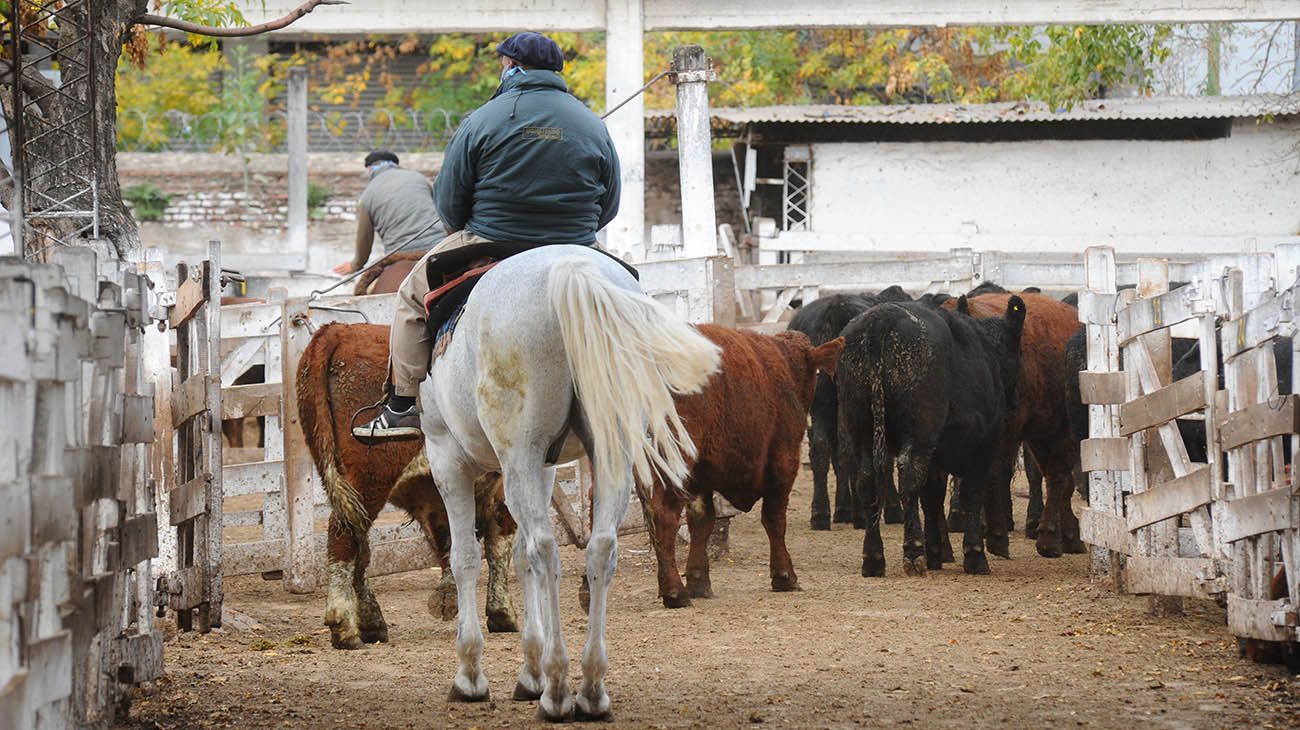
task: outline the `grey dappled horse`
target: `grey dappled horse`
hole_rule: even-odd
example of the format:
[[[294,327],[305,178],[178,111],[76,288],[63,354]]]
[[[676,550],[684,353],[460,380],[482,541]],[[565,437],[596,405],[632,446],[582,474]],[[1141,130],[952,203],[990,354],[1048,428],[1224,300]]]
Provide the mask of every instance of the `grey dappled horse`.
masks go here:
[[[602,683],[608,666],[604,638],[607,596],[617,559],[617,528],[627,508],[635,475],[646,481],[657,468],[679,487],[687,472],[684,456],[694,456],[694,446],[676,414],[672,394],[698,392],[719,365],[718,348],[641,291],[632,276],[615,261],[585,246],[540,247],[504,260],[483,276],[467,300],[452,341],[421,386],[422,422],[430,468],[446,506],[451,532],[451,565],[461,607],[475,607],[481,550],[474,534],[474,479],[491,470],[503,473],[507,506],[518,525],[514,561],[524,593],[523,663],[513,697],[519,700],[540,699],[539,713],[548,719],[568,719],[575,714],[575,701],[567,686],[568,656],[563,639],[559,600],[560,558],[548,513],[556,465],[588,454],[594,467],[593,522],[586,554],[591,597],[587,640],[582,657],[583,680],[576,697],[576,712],[583,719],[609,717],[611,703]],[[448,697],[454,702],[488,699],[488,683],[480,663],[484,640],[474,610],[459,611],[457,641],[459,668]]]

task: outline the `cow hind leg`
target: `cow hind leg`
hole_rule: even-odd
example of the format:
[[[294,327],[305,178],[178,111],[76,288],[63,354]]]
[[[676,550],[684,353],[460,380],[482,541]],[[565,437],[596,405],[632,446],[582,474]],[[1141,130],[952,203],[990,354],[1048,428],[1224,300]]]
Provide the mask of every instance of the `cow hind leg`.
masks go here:
[[[983,522],[980,508],[985,498],[986,480],[978,478],[967,478],[962,481],[960,497],[965,519],[963,545],[963,571],[968,574],[986,574],[990,572],[984,545],[983,532]]]
[[[904,524],[904,514],[899,491],[894,480],[894,470],[891,464],[885,471],[885,480],[883,486],[883,498],[884,520],[885,524]]]
[[[686,575],[687,590],[692,598],[712,598],[709,558],[707,548],[709,538],[713,531],[715,515],[712,493],[695,495],[687,507],[687,519],[690,538]]]
[[[330,630],[332,647],[339,649],[357,649],[363,645],[360,628],[361,620],[359,601],[356,588],[356,563],[358,548],[353,531],[336,516],[332,514],[329,523],[329,543],[327,568],[328,588],[324,623]]]
[[[900,499],[904,513],[904,543],[903,547],[904,573],[910,576],[924,576],[926,572],[924,533],[921,524],[919,510],[919,496],[923,489],[929,476],[930,468],[929,450],[920,449],[908,443],[901,450],[898,458]]]
[[[1036,539],[1038,528],[1044,508],[1043,493],[1044,477],[1036,459],[1029,448],[1025,447],[1022,451],[1022,455],[1028,487],[1029,497],[1025,526],[1025,538],[1030,539]]]
[[[491,481],[479,493],[481,520],[484,524],[484,545],[488,566],[488,590],[486,604],[486,617],[489,633],[509,633],[518,631],[516,616],[509,589],[508,579],[514,540],[512,534],[507,534],[506,523],[510,518],[501,508],[502,491],[499,487],[500,477],[494,473],[486,478]]]
[[[926,565],[929,570],[940,570],[944,562],[953,562],[952,551],[949,541],[945,515],[943,509],[943,503],[947,485],[946,473],[932,466],[929,471],[926,483],[921,495],[921,504],[924,514],[925,544]]]
[[[810,528],[815,531],[830,531],[832,522],[831,506],[829,497],[828,478],[831,468],[832,446],[823,426],[815,416],[808,432],[809,454],[813,479],[813,493],[811,505]],[[834,516],[834,522],[851,521],[851,508],[844,504],[839,490],[837,488]]]
[[[676,544],[681,512],[683,505],[673,490],[657,485],[652,488],[650,504],[643,504],[647,524],[650,529],[657,565],[657,582],[662,603],[667,608],[682,608],[691,605],[691,597],[679,574],[676,559]]]
[[[964,530],[965,520],[965,515],[961,505],[960,495],[961,479],[952,475],[949,479],[948,489],[949,497],[948,528],[950,532],[960,532]]]
[[[353,584],[357,600],[359,620],[358,625],[359,634],[363,643],[388,642],[388,628],[379,605],[365,575],[369,562],[370,552],[368,535],[359,535],[357,541],[359,546],[355,563]]]
[[[775,485],[763,497],[761,519],[769,540],[769,566],[771,587],[774,592],[800,591],[797,577],[787,547],[785,538],[787,523],[788,496],[793,478],[784,479],[770,474],[769,483]]]
[[[427,608],[431,615],[444,621],[454,620],[457,616],[456,586],[450,565],[450,534],[447,512],[430,473],[429,464],[422,450],[403,470],[389,496],[389,501],[406,512],[420,526],[426,540],[439,563],[441,578],[429,596]]]

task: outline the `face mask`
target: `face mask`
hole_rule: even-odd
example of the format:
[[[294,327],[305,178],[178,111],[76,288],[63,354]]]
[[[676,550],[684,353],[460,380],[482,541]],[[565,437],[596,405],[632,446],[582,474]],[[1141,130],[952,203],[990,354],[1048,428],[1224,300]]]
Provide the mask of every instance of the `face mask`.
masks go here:
[[[527,73],[524,69],[518,66],[510,66],[510,67],[503,69],[500,76],[501,81],[504,81],[508,78],[521,73]]]

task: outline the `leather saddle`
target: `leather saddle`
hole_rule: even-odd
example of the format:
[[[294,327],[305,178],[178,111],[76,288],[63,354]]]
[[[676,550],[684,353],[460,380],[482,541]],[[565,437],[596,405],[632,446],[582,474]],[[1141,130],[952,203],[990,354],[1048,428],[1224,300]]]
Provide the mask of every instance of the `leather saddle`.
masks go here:
[[[425,274],[429,285],[429,293],[425,296],[426,327],[435,344],[434,353],[435,358],[445,349],[464,305],[473,288],[487,271],[505,258],[539,247],[535,244],[494,242],[469,245],[432,255],[427,261]],[[605,250],[595,249],[618,263],[639,281],[639,273],[635,268]]]

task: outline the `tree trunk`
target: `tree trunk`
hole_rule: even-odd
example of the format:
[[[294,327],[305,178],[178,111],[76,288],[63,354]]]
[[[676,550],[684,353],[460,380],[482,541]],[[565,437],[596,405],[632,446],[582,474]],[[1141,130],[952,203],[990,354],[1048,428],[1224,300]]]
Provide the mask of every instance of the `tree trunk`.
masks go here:
[[[148,0],[99,0],[65,9],[57,16],[62,25],[57,30],[66,36],[79,35],[82,28],[90,28],[90,74],[87,80],[68,87],[69,95],[49,95],[37,108],[28,107],[23,117],[27,137],[37,154],[24,155],[24,174],[28,187],[60,201],[76,194],[93,172],[97,182],[100,238],[109,241],[120,256],[139,245],[138,230],[122,199],[115,162],[116,122],[115,72],[123,43],[135,19],[147,11]],[[86,222],[82,220],[58,219],[38,219],[30,222],[24,236],[23,250],[30,255],[49,246],[52,239],[66,239]],[[5,115],[15,114],[12,84],[5,83]],[[71,143],[95,139],[90,155],[77,155]],[[84,64],[84,59],[65,59],[60,53],[53,59],[64,69]],[[87,196],[71,202],[79,209],[90,209],[91,199]],[[28,74],[29,83],[51,88],[45,80]],[[28,101],[33,97],[31,86],[26,83]],[[23,152],[14,145],[15,161]],[[85,113],[89,107],[95,110],[94,118]],[[92,232],[86,231],[81,237],[89,238]]]

